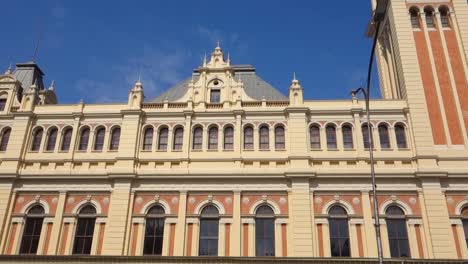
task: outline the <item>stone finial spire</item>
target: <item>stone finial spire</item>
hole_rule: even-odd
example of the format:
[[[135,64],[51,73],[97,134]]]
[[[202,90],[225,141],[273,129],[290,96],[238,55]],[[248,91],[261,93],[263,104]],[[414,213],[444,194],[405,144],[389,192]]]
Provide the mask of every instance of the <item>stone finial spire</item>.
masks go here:
[[[303,90],[301,85],[299,81],[296,77],[296,73],[294,71],[293,75],[293,79],[291,85],[289,89],[289,93],[290,105],[295,106],[299,106],[303,104]]]
[[[48,90],[53,91],[55,90],[55,82],[56,81],[52,80],[50,85],[48,89]]]
[[[8,75],[12,73],[11,66],[11,62],[10,64],[6,71],[5,72],[6,75]]]
[[[295,71],[293,74],[293,78],[291,86],[291,88],[302,88],[300,84],[299,80],[297,80]]]
[[[128,105],[131,109],[140,109],[143,102],[144,98],[143,86],[141,80],[141,76],[139,76],[137,81],[135,82],[134,87],[130,90],[129,94]]]
[[[207,65],[207,57],[206,52],[205,52],[203,60],[203,67],[206,67]]]

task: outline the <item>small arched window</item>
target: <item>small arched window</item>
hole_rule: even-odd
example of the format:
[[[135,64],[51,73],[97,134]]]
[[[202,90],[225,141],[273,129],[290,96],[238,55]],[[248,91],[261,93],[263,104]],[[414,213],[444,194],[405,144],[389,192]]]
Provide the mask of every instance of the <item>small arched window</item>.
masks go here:
[[[310,139],[310,145],[312,149],[320,149],[321,147],[320,133],[320,129],[317,125],[313,125],[309,127]]]
[[[256,210],[255,223],[255,242],[256,256],[260,257],[263,256],[275,256],[275,232],[274,223],[275,219],[274,212],[270,206],[266,205],[262,205]]]
[[[88,255],[90,254],[91,250],[92,243],[95,225],[96,219],[96,209],[91,205],[86,205],[79,211],[78,218],[76,226],[74,242],[73,249],[73,254]]]
[[[224,129],[224,149],[227,150],[232,150],[234,146],[234,131],[233,127],[229,126]]]
[[[380,124],[378,127],[379,135],[380,145],[382,149],[388,149],[392,146],[390,146],[390,141],[388,129],[387,125],[383,124]]]
[[[435,28],[434,13],[434,9],[430,6],[428,6],[424,8],[426,24],[427,28],[431,29],[434,28]]]
[[[201,150],[203,145],[203,128],[201,127],[196,127],[193,132],[193,144],[192,148],[195,150]]]
[[[57,128],[53,128],[49,130],[49,134],[47,139],[46,150],[47,151],[54,151],[57,139],[58,130]]]
[[[329,227],[330,237],[331,255],[334,257],[350,257],[350,244],[348,224],[348,218],[346,210],[342,207],[338,205],[335,205],[329,209]]]
[[[212,205],[207,205],[202,211],[200,217],[200,225],[199,248],[199,256],[218,256],[218,246],[219,224],[219,212],[217,208]]]
[[[143,150],[152,150],[152,145],[154,130],[152,127],[147,127],[144,132],[143,145]]]
[[[244,149],[248,150],[252,150],[254,147],[254,132],[253,128],[254,127],[248,126],[244,128]]]
[[[218,128],[216,127],[212,127],[209,129],[208,136],[208,149],[210,150],[214,150],[218,149]]]
[[[337,144],[336,129],[334,125],[328,125],[326,128],[327,147],[329,149],[337,149]]]
[[[345,149],[352,149],[354,148],[353,137],[352,127],[349,125],[345,125],[342,127],[343,141],[343,145]]]
[[[155,205],[149,209],[146,218],[144,244],[143,255],[162,255],[163,240],[164,230],[165,217],[165,213],[164,208],[159,205]]]
[[[97,151],[102,151],[103,149],[104,142],[105,136],[105,128],[101,127],[102,128],[98,128],[95,135],[94,150]]]
[[[391,257],[396,258],[407,258],[411,257],[410,253],[408,236],[406,222],[405,218],[405,214],[401,208],[395,205],[389,206],[386,211],[386,222],[387,226]]]
[[[464,231],[464,235],[467,246],[468,244],[468,206],[466,206],[462,209],[461,214],[463,227]]]
[[[402,125],[399,124],[395,126],[395,134],[398,148],[403,148],[403,149],[408,147],[406,137],[405,127]]]
[[[167,150],[168,142],[168,138],[169,132],[168,128],[164,127],[166,128],[161,128],[159,131],[158,146],[158,150],[161,151],[165,151]]]
[[[39,151],[41,144],[43,133],[43,129],[41,128],[39,128],[34,131],[32,143],[31,148],[32,151]]]
[[[363,124],[361,127],[361,128],[363,139],[364,148],[369,149],[370,147],[370,136],[372,136],[372,126],[368,127],[368,124]],[[370,129],[370,134],[369,132]]]
[[[111,133],[111,140],[109,149],[112,150],[118,150],[119,148],[120,139],[121,131],[120,127],[117,127],[113,129]]]
[[[5,128],[0,135],[1,138],[0,143],[0,151],[6,151],[8,146],[9,138],[10,138],[11,130],[10,128]]]
[[[71,128],[67,128],[64,132],[62,136],[62,140],[61,151],[69,151],[71,143],[72,136],[73,130]]]
[[[411,23],[413,29],[417,29],[420,28],[419,13],[419,8],[415,7],[411,7],[409,11],[410,11]]]
[[[183,141],[184,131],[182,127],[178,127],[180,128],[175,129],[174,133],[174,137],[173,148],[175,150],[181,150],[183,146]]]
[[[269,127],[265,125],[263,126],[261,126],[259,130],[259,148],[262,150],[268,150],[269,148]]]
[[[19,252],[21,254],[36,254],[37,252],[41,232],[45,213],[44,208],[40,205],[35,205],[27,212],[26,219]]]
[[[78,150],[82,151],[86,151],[88,147],[89,140],[90,130],[89,128],[86,128],[82,129],[79,142]]]
[[[275,149],[280,150],[284,150],[285,148],[285,130],[283,126],[277,126],[275,129]]]
[[[439,8],[441,23],[443,28],[450,28],[450,18],[449,16],[450,12],[448,7],[444,5],[442,6],[439,7]]]

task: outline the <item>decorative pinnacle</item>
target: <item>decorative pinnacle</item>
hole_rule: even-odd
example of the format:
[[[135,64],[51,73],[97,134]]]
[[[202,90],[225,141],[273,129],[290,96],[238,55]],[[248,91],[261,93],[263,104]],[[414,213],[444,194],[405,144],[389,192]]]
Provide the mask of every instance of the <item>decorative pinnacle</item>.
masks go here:
[[[49,85],[49,90],[54,91],[55,87],[55,82],[56,81],[52,80],[50,86]]]
[[[228,51],[227,59],[226,63],[227,62],[229,65],[231,60],[230,59],[230,54]]]
[[[297,81],[296,76],[296,72],[293,72],[293,81]]]
[[[207,56],[205,51],[203,62],[203,67],[206,67],[207,61]]]
[[[297,79],[296,77],[296,73],[294,71],[293,74],[292,87],[300,87],[300,83]]]
[[[12,70],[11,72],[11,63],[10,63],[8,68],[5,73],[6,74],[11,74]]]
[[[220,48],[220,41],[218,39],[217,43],[217,47],[215,48]]]

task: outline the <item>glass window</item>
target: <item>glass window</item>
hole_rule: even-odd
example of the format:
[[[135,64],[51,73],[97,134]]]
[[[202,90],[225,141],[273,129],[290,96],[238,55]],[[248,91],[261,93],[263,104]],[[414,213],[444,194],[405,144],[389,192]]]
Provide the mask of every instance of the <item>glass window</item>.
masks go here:
[[[0,151],[6,151],[7,149],[8,144],[11,131],[11,129],[9,128],[5,128],[7,129],[4,129],[1,135],[0,146]]]
[[[343,145],[345,149],[352,149],[354,148],[353,139],[353,135],[352,128],[350,125],[346,125],[342,127],[343,141]]]
[[[199,127],[198,127],[194,129],[193,142],[193,149],[196,150],[200,150],[202,149],[203,141],[203,128]]]
[[[216,89],[212,89],[210,95],[210,102],[213,103],[220,103],[220,90]]]
[[[450,21],[449,14],[449,10],[447,6],[441,6],[439,9],[440,13],[440,17],[442,26],[444,28],[450,28]]]
[[[48,138],[46,146],[46,150],[49,151],[53,151],[55,149],[55,145],[56,143],[58,130],[56,128],[52,128],[49,132]]]
[[[244,128],[244,149],[251,150],[254,148],[254,131],[252,127],[250,126]]]
[[[212,205],[208,205],[202,210],[200,218],[200,227],[199,250],[199,256],[218,256],[218,244],[219,222],[219,212],[217,208]]]
[[[259,145],[260,149],[265,150],[269,149],[269,128],[266,126],[261,126],[259,132],[259,136],[260,140],[259,141]]]
[[[104,143],[105,133],[105,129],[103,128],[99,128],[96,132],[95,139],[94,150],[98,151],[102,151]]]
[[[347,211],[341,206],[335,205],[329,211],[329,227],[330,237],[331,255],[334,257],[350,257],[350,243],[348,225]]]
[[[145,231],[144,244],[143,255],[162,255],[163,240],[164,228],[165,216],[165,212],[163,208],[159,205],[154,205],[148,212],[146,218]]]
[[[369,133],[369,128],[367,124],[363,124],[361,128],[363,137],[363,140],[364,148],[369,149],[370,147],[370,141],[369,136],[373,135],[372,134],[372,125],[370,128],[371,133]]]
[[[31,147],[32,152],[33,151],[39,151],[42,139],[43,131],[43,129],[41,128],[37,128],[39,129],[36,129],[33,135],[33,139]]]
[[[233,149],[234,137],[234,131],[233,127],[229,127],[231,126],[224,128],[224,149],[227,150],[231,150]]]
[[[391,147],[390,144],[390,140],[389,136],[388,127],[385,125],[379,125],[378,127],[380,144],[382,149],[388,149]]]
[[[284,127],[280,126],[277,126],[275,129],[275,149],[277,149],[281,150],[285,149],[285,132]]]
[[[256,212],[255,225],[255,242],[256,256],[275,256],[275,243],[274,214],[273,210],[267,205],[263,205],[258,208]]]
[[[326,127],[327,146],[328,149],[337,149],[336,129],[333,125],[332,125],[330,125]]]
[[[310,130],[310,140],[311,148],[314,149],[319,149],[321,148],[320,135],[320,129],[318,126],[314,125],[312,125],[309,130]]]
[[[419,15],[419,11],[417,7],[413,7],[410,9],[411,23],[413,29],[417,29],[420,28]]]
[[[409,244],[406,224],[405,215],[402,209],[397,206],[390,206],[386,211],[386,222],[387,226],[390,249],[391,253],[391,257],[398,258],[407,258],[411,257],[409,248]]]
[[[158,149],[160,151],[165,151],[167,150],[168,140],[168,128],[161,128],[159,132]]]
[[[218,147],[218,129],[217,127],[213,127],[209,129],[208,142],[208,149],[212,150],[216,150]]]
[[[461,213],[463,226],[464,231],[464,235],[466,243],[467,246],[468,244],[468,207],[465,207],[462,211]]]
[[[1,100],[0,98],[0,111],[4,111],[6,106],[6,99],[2,98]]]
[[[435,28],[434,18],[433,14],[433,10],[431,8],[427,8],[423,11],[425,11],[425,15],[427,28]]]
[[[143,143],[143,150],[152,150],[152,144],[154,131],[152,127],[149,127],[145,129]]]
[[[21,244],[19,252],[21,254],[36,254],[37,252],[39,241],[43,223],[44,215],[45,212],[42,206],[36,205],[30,209],[27,214],[22,237]]]
[[[117,127],[113,129],[111,135],[110,150],[117,150],[119,149],[119,145],[120,139],[121,129]]]
[[[174,133],[174,138],[173,149],[176,150],[181,150],[183,146],[183,136],[184,132],[183,128],[180,127],[176,129]]]
[[[406,134],[404,126],[400,125],[396,125],[395,128],[395,132],[397,144],[398,148],[405,148],[409,147],[407,145]]]
[[[63,134],[62,138],[62,142],[61,151],[68,151],[70,148],[72,136],[73,129],[69,128],[68,129],[67,128]]]
[[[86,151],[88,146],[90,131],[90,129],[88,128],[82,129],[81,134],[78,149],[81,151]]]
[[[90,205],[87,205],[81,209],[79,213],[77,222],[76,227],[74,243],[73,248],[73,254],[89,255],[91,251],[94,230],[95,226],[96,216],[96,211],[94,207]]]

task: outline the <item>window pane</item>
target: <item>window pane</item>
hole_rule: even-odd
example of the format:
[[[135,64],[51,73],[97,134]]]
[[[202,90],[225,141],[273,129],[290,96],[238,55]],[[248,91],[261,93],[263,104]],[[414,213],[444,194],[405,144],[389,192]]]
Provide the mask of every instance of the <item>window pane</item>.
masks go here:
[[[4,111],[6,106],[6,99],[0,99],[0,111]]]
[[[6,151],[7,149],[8,144],[11,131],[11,129],[7,128],[6,130],[5,128],[1,136],[0,147],[0,151]]]
[[[269,128],[265,126],[262,126],[260,129],[259,134],[260,132],[260,149],[269,149]]]
[[[349,126],[343,126],[342,130],[343,136],[343,144],[345,149],[353,149],[354,147],[353,143],[353,139],[352,128]]]
[[[94,150],[101,151],[103,148],[105,133],[105,129],[103,128],[101,128],[97,130],[96,135],[95,141]]]
[[[33,140],[31,150],[34,151],[39,151],[42,139],[43,130],[41,129],[37,129],[34,134],[33,136]]]
[[[368,124],[366,124],[361,127],[363,138],[364,148],[370,148],[370,143],[369,136],[372,132],[372,126],[370,129],[371,133],[369,133],[369,129],[367,125]]]
[[[218,241],[219,219],[208,219],[202,218],[200,221],[200,237],[199,246],[200,244],[199,255],[202,256],[218,256]]]
[[[274,239],[275,235],[274,228],[274,218],[256,218],[255,227],[256,245],[255,243],[256,249],[256,256],[274,256],[275,247],[274,246]]]
[[[232,150],[233,149],[234,137],[234,129],[231,127],[227,127],[224,132],[224,149],[228,150]]]
[[[244,130],[244,149],[253,149],[254,145],[253,132],[253,128],[251,127],[246,127]]]
[[[468,239],[468,219],[463,219],[463,225],[465,238]]]
[[[174,140],[173,149],[176,150],[181,150],[183,145],[183,132],[184,134],[183,128],[177,128],[174,133]]]
[[[87,146],[88,146],[90,130],[87,128],[83,130],[82,131],[80,138],[79,146],[79,150],[83,151],[87,150]]]
[[[397,143],[398,148],[407,148],[407,143],[405,129],[403,126],[399,125],[395,126],[395,132]]]
[[[143,150],[151,150],[152,148],[152,144],[154,131],[153,128],[147,128],[145,131],[144,135],[143,144]]]
[[[285,132],[283,127],[280,126],[275,128],[275,148],[278,149],[285,149]]]
[[[311,148],[315,149],[319,149],[321,148],[320,139],[320,128],[316,126],[311,126],[310,129],[310,138]]]
[[[216,127],[211,127],[209,131],[208,145],[208,149],[214,150],[218,148],[218,128]]]
[[[381,147],[382,149],[386,149],[390,148],[390,141],[389,137],[388,128],[386,125],[379,125],[378,129],[379,131],[379,135]]]
[[[119,146],[120,138],[121,129],[120,128],[116,128],[112,130],[111,140],[110,149],[111,150],[118,150]]]
[[[210,101],[212,103],[220,103],[220,90],[211,90]]]
[[[162,151],[166,151],[167,150],[168,138],[168,129],[166,128],[162,128],[159,133],[159,139],[158,146],[158,150]]]
[[[72,135],[72,129],[67,129],[64,134],[63,137],[62,141],[62,145],[61,150],[64,151],[68,151],[70,147]]]
[[[43,223],[43,217],[27,217],[24,228],[23,235],[22,239],[19,254],[37,254],[38,244]]]
[[[146,221],[145,233],[144,246],[144,255],[161,255],[162,253],[163,240],[164,228],[164,218],[160,217],[155,218],[147,218]]]
[[[327,146],[330,149],[335,149],[337,148],[336,133],[336,128],[333,126],[327,126],[326,128]]]
[[[77,223],[75,235],[75,239],[73,249],[73,254],[90,254],[93,236],[95,225],[95,218],[79,217]]]
[[[52,151],[56,148],[55,147],[57,136],[58,130],[56,129],[52,129],[49,133],[48,139],[47,141],[46,150],[48,151]]]
[[[203,139],[203,129],[200,127],[198,127],[194,129],[193,144],[193,149],[196,150],[200,150],[202,149]]]

